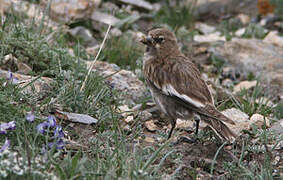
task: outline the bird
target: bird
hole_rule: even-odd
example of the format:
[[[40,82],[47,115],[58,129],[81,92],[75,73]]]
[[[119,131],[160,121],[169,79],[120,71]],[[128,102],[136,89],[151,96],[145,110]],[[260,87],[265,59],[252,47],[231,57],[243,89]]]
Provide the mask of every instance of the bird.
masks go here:
[[[209,125],[212,129],[222,140],[229,141],[234,141],[236,137],[234,133],[225,123],[236,125],[234,121],[224,115],[216,109],[212,95],[210,92],[206,83],[202,78],[200,72],[195,64],[179,50],[176,35],[166,28],[154,28],[148,32],[147,36],[143,35],[140,40],[146,47],[143,58],[143,74],[147,85],[156,104],[163,113],[169,117],[171,125],[168,137],[170,139],[178,118],[188,120],[196,120],[196,127],[195,134],[198,135],[199,123],[200,120]]]

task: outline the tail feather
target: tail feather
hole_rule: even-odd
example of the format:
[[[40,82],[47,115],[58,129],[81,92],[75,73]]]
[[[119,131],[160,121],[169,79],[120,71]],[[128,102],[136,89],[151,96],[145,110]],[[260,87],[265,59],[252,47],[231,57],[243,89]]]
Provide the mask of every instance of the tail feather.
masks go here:
[[[229,118],[224,115],[215,108],[214,106],[207,104],[204,109],[205,109],[206,113],[207,112],[214,117],[222,121],[226,122],[230,124],[235,125],[235,122]]]
[[[236,136],[234,132],[220,120],[210,119],[212,118],[202,117],[201,115],[201,119],[210,126],[215,133],[222,139],[232,142],[235,140]]]
[[[207,116],[201,116],[201,119],[209,125],[220,138],[228,141],[232,142],[235,140],[236,136],[234,132],[226,125],[222,122],[226,122],[235,125],[234,121],[233,121],[218,111],[215,107],[211,106],[206,106],[205,109],[208,113],[212,115],[215,118],[211,118]]]

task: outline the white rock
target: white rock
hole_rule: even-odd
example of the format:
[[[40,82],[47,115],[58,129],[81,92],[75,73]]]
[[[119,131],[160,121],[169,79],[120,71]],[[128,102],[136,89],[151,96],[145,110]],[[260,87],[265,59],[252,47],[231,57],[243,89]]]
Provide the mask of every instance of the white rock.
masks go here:
[[[94,11],[91,16],[91,19],[96,21],[104,23],[110,25],[114,25],[119,22],[120,22],[120,19],[116,18],[116,17],[109,14],[100,12],[98,11]]]
[[[146,129],[151,132],[155,132],[158,128],[155,124],[153,120],[149,120],[151,121],[146,121],[145,124]]]
[[[238,84],[234,87],[234,93],[237,93],[244,89],[248,89],[247,90],[251,88],[256,86],[257,82],[256,80],[252,81],[243,81]]]
[[[244,36],[242,35],[245,33],[246,29],[245,28],[242,28],[238,29],[235,33],[235,35],[238,37]]]
[[[250,17],[248,15],[244,14],[239,14],[238,16],[237,14],[237,19],[238,17],[243,25],[247,25],[250,21]]]
[[[125,122],[128,123],[129,123],[133,122],[134,118],[133,116],[129,116],[125,118]]]
[[[265,42],[273,44],[277,46],[283,47],[283,37],[279,36],[277,31],[273,31],[269,32],[267,36],[264,38],[263,42]]]
[[[232,109],[229,109],[222,111],[223,114],[235,122],[235,125],[230,125],[232,124],[225,123],[236,135],[240,135],[240,134],[242,130],[246,130],[250,129],[251,122],[249,120],[249,116],[245,113],[235,108],[230,108]]]
[[[266,127],[270,127],[270,121],[269,119],[264,117],[263,115],[259,114],[253,114],[250,119],[251,123],[255,125],[259,128],[262,128],[266,123]]]
[[[199,30],[204,34],[208,34],[212,33],[217,29],[215,27],[202,23],[199,22],[195,24],[195,28]]]
[[[222,37],[220,32],[215,32],[210,34],[204,35],[195,35],[194,37],[194,41],[199,42],[209,42],[222,41],[226,41],[226,39],[223,35]]]
[[[118,0],[121,2],[135,6],[149,10],[153,10],[153,7],[150,3],[143,0]]]

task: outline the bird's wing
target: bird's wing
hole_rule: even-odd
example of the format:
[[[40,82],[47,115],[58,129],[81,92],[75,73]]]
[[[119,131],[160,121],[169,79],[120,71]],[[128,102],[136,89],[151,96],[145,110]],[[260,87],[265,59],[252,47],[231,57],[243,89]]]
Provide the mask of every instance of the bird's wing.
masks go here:
[[[183,56],[179,56],[174,58],[169,59],[165,62],[162,63],[154,62],[147,67],[145,67],[149,69],[144,69],[148,72],[147,80],[151,85],[162,93],[170,97],[182,105],[202,115],[215,119],[220,119],[216,116],[220,116],[219,114],[215,115],[210,113],[206,111],[207,107],[211,108],[214,107],[212,97],[206,84],[202,78],[200,73],[196,66],[190,61]],[[233,124],[234,122],[228,118],[222,120]],[[155,66],[153,67],[149,66]],[[215,109],[219,113],[219,112]]]

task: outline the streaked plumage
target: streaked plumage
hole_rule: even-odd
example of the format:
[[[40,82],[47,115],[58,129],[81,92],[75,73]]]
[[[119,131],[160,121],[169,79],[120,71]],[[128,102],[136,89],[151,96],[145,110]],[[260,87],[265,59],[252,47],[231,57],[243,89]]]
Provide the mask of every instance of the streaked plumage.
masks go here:
[[[148,86],[156,103],[164,113],[170,117],[172,126],[171,130],[169,134],[169,139],[175,126],[177,118],[190,119],[196,114],[198,114],[202,120],[212,127],[213,130],[222,138],[226,140],[230,140],[236,136],[233,133],[222,121],[232,124],[234,124],[234,122],[219,112],[214,105],[213,99],[205,82],[201,77],[200,73],[196,66],[186,57],[179,51],[176,38],[173,33],[166,29],[159,28],[150,31],[147,37],[145,37],[140,41],[147,45],[147,48],[144,57],[143,68],[143,72]]]

